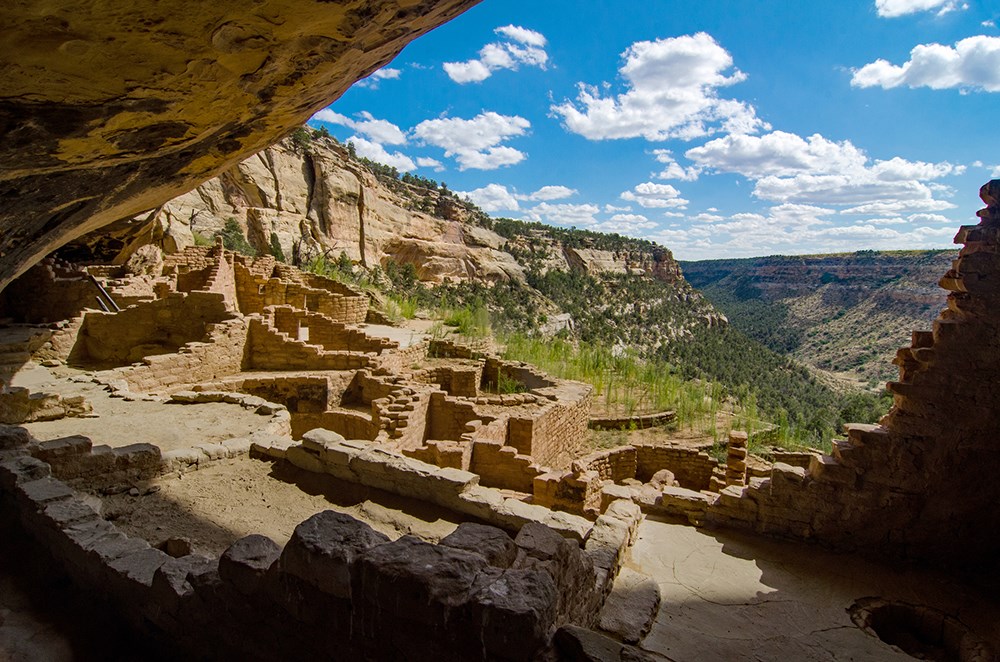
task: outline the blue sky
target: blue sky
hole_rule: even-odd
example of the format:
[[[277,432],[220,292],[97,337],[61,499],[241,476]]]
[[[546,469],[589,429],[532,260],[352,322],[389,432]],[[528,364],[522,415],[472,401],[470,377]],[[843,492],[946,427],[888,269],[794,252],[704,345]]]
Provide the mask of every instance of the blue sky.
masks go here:
[[[412,43],[387,67],[361,82],[312,120],[368,157],[440,181],[465,194],[492,215],[619,233],[656,240],[684,259],[885,249],[949,247],[958,225],[975,222],[978,186],[1000,173],[1000,4],[983,0],[844,0],[825,2],[686,0],[526,1],[486,0],[463,15]]]

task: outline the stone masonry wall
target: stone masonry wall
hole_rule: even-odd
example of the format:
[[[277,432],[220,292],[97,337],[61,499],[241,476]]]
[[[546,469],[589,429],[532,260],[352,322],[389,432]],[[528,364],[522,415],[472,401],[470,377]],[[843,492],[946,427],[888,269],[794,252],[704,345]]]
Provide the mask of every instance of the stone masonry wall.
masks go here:
[[[559,457],[580,449],[587,438],[587,425],[591,408],[590,394],[592,390],[588,385],[585,389],[577,388],[573,382],[570,387],[553,387],[559,392],[552,395],[557,400],[530,418],[511,417],[508,444],[516,448],[521,453],[532,456],[538,464],[552,465]]]
[[[176,390],[190,384],[215,381],[239,373],[244,365],[248,331],[246,320],[238,318],[206,326],[207,342],[190,342],[173,354],[150,356],[142,360],[140,364],[107,371],[101,374],[102,378],[111,382],[122,380],[130,390],[140,392],[154,392]]]
[[[371,360],[370,355],[343,351],[326,351],[319,347],[292,338],[274,329],[261,316],[253,315],[247,318],[249,322],[249,341],[248,368],[262,370],[347,370],[365,368]]]
[[[158,633],[197,655],[217,659],[247,656],[263,660],[309,659],[532,660],[546,656],[554,629],[565,622],[591,626],[617,569],[612,561],[620,556],[638,522],[638,514],[624,511],[601,529],[618,532],[616,540],[601,538],[584,546],[528,521],[513,540],[498,528],[465,524],[436,546],[407,535],[394,542],[349,516],[330,511],[320,512],[299,525],[284,549],[261,534],[236,540],[218,559],[191,555],[174,559],[140,539],[127,537],[76,497],[66,485],[51,477],[46,462],[7,450],[0,460],[0,513],[39,543],[79,586],[108,601],[143,631]]]
[[[99,293],[82,269],[70,270],[68,264],[51,258],[47,258],[29,270],[0,293],[0,317],[10,317],[19,322],[38,323],[54,322],[77,317],[85,308],[100,309],[96,299]]]
[[[398,343],[387,339],[372,337],[357,329],[349,328],[345,324],[333,321],[324,315],[296,310],[288,306],[277,306],[265,308],[265,312],[271,316],[275,328],[292,338],[297,338],[300,328],[308,328],[307,342],[332,351],[372,352],[378,354],[398,348]]]
[[[623,480],[636,478],[637,470],[637,449],[633,446],[623,446],[593,453],[573,462],[573,468],[579,472],[586,471],[594,471],[601,480],[608,480],[619,483]]]
[[[719,464],[706,453],[693,450],[689,448],[654,445],[635,444],[637,465],[636,478],[647,483],[657,471],[664,469],[670,470],[682,487],[697,491],[710,489],[712,475]]]
[[[92,311],[87,313],[69,358],[73,362],[103,366],[115,366],[136,362],[149,355],[171,352],[187,343],[204,340],[207,324],[223,321],[232,317],[222,294],[197,292],[189,294],[178,293],[115,313]]]

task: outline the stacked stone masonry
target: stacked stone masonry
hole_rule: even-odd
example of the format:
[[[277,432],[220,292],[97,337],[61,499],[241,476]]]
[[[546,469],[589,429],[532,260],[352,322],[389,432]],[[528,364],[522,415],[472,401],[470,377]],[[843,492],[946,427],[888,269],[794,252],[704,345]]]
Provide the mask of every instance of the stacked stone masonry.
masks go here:
[[[507,521],[514,537],[494,527],[465,523],[436,546],[407,535],[393,542],[352,517],[330,511],[321,512],[301,523],[283,549],[265,536],[253,535],[237,540],[218,558],[191,555],[174,558],[142,541],[124,535],[81,500],[71,488],[52,476],[48,458],[68,473],[94,455],[86,438],[72,438],[36,448],[34,457],[19,448],[28,437],[23,430],[7,429],[0,464],[0,510],[44,545],[54,561],[85,588],[109,601],[140,629],[155,628],[179,644],[210,657],[231,655],[236,651],[265,660],[343,657],[366,659],[533,660],[550,654],[554,630],[563,624],[593,625],[623,552],[635,534],[639,513],[621,507],[593,526],[573,529],[583,542],[558,535],[552,528],[510,513]],[[155,447],[118,450],[104,462],[123,466],[134,475],[151,475],[160,463]],[[351,465],[367,477],[385,476],[374,457],[359,455]],[[450,484],[474,490],[474,480],[453,476]],[[246,628],[267,613],[267,628]]]

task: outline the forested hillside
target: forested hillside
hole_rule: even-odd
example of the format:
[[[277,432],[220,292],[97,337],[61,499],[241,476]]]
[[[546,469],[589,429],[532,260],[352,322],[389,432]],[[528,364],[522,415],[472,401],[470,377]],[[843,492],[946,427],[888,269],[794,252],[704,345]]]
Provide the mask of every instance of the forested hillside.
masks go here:
[[[908,344],[911,330],[927,329],[944,305],[946,293],[937,286],[938,279],[949,269],[956,251],[863,251],[851,254],[812,256],[785,256],[681,263],[685,278],[727,316],[733,328],[771,348],[820,369],[855,376],[873,385],[896,377],[897,369],[891,363],[897,349]]]

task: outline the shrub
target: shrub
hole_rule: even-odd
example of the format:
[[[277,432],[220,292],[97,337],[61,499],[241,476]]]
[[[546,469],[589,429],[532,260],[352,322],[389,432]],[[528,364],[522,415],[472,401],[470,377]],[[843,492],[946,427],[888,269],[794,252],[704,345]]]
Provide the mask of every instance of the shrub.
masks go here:
[[[236,219],[231,217],[227,219],[223,229],[220,234],[223,239],[223,244],[226,249],[252,257],[256,256],[257,252],[248,241]]]

